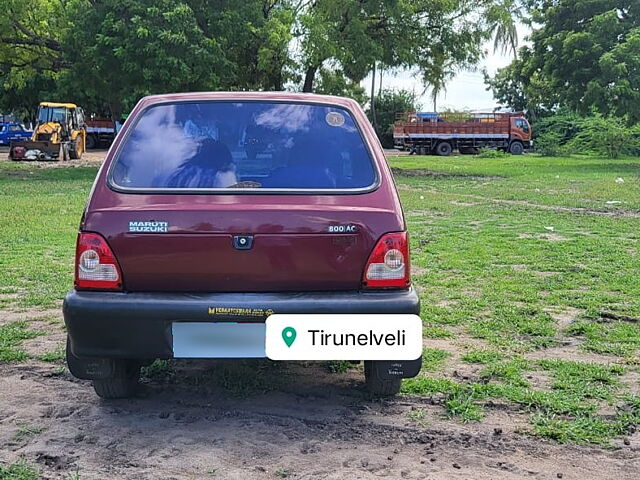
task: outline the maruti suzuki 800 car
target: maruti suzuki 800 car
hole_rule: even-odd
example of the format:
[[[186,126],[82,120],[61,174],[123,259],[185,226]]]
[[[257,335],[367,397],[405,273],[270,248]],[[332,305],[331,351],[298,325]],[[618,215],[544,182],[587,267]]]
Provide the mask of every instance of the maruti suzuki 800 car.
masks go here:
[[[419,314],[419,298],[411,285],[407,229],[394,183],[376,135],[359,105],[350,99],[305,94],[236,92],[176,94],[144,97],[133,110],[98,173],[81,221],[77,243],[74,289],[66,296],[63,309],[68,332],[67,359],[70,371],[78,378],[92,380],[96,393],[106,399],[134,395],[142,366],[160,358],[253,358],[265,356],[265,320],[272,313]],[[397,393],[402,379],[418,374],[422,358],[411,361],[364,361],[365,384],[372,393],[386,395]],[[207,338],[193,334],[193,327],[207,327]]]

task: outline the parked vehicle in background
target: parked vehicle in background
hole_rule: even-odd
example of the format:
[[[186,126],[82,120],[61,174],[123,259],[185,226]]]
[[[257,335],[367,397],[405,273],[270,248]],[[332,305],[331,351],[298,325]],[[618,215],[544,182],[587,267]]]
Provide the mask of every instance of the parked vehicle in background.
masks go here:
[[[9,158],[13,160],[55,160],[80,159],[86,148],[86,136],[84,114],[81,108],[74,104],[68,103],[41,102],[39,106],[37,123],[30,140],[11,141],[10,145]]]
[[[265,319],[273,313],[306,314],[419,314],[419,298],[410,281],[409,242],[399,198],[380,143],[360,106],[351,99],[307,94],[240,92],[161,95],[141,99],[117,138],[100,170],[81,221],[77,243],[74,289],[66,296],[63,309],[68,333],[67,361],[73,376],[92,380],[97,395],[108,398],[125,397],[134,394],[142,365],[158,358],[245,358],[265,357]],[[364,361],[364,374],[370,392],[388,395],[398,393],[402,378],[416,376],[422,363],[420,358],[409,361]]]
[[[31,138],[33,132],[26,129],[22,124],[15,122],[6,122],[4,123],[0,123],[0,145],[6,145],[16,141],[27,140]]]
[[[523,113],[459,113],[455,112],[449,113],[415,112],[411,113],[399,114],[393,128],[394,144],[396,148],[422,154],[435,154],[446,157],[456,150],[462,153],[476,153],[482,148],[498,149],[517,155],[521,154],[531,146],[532,131],[529,123]]]
[[[108,148],[114,140],[117,132],[116,123],[107,118],[93,118],[85,120],[87,136],[86,144],[88,149],[101,148]]]

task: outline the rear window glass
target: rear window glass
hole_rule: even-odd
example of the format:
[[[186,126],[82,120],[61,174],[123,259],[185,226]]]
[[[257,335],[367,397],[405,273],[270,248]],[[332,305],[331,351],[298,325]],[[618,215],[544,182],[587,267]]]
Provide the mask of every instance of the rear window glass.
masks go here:
[[[111,171],[111,184],[124,189],[179,189],[183,190],[204,189],[364,189],[375,184],[376,175],[369,152],[353,119],[346,110],[332,106],[303,104],[250,102],[243,103],[221,102],[185,103],[155,105],[144,111],[125,139]]]

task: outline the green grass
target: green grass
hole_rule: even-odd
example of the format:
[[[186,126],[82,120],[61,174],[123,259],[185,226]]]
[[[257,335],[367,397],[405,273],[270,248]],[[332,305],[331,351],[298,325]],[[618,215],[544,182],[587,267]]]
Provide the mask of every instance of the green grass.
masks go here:
[[[400,157],[391,159],[411,238],[413,278],[422,298],[423,337],[443,342],[473,341],[473,349],[462,354],[460,360],[441,349],[425,349],[423,373],[402,383],[403,394],[436,397],[445,416],[467,422],[480,422],[491,413],[492,402],[507,403],[530,419],[530,433],[563,442],[606,444],[640,423],[640,400],[631,395],[624,374],[637,372],[640,355],[640,277],[637,273],[640,244],[640,158],[610,160],[594,157],[548,158],[527,155],[490,157]],[[93,168],[40,169],[33,166],[0,162],[0,307],[55,307],[71,285],[74,248],[78,222],[97,169]],[[228,362],[200,375],[186,377],[193,385],[212,381],[234,396],[248,396],[281,387],[286,379],[276,363]],[[0,361],[21,361],[27,356],[20,348],[21,341],[37,334],[22,324],[0,326]],[[144,376],[151,381],[174,382],[175,366],[164,360],[144,369]],[[474,373],[463,376],[452,376],[457,360]],[[343,362],[329,362],[326,367],[340,374],[349,366]],[[568,345],[575,350],[572,358],[558,358],[557,353]],[[59,361],[60,350],[41,356],[44,361]],[[615,410],[614,417],[600,412]]]
[[[423,348],[423,363],[422,367],[423,371],[435,371],[439,369],[444,365],[445,361],[450,355],[449,353],[443,350],[435,348]]]
[[[17,425],[19,426],[18,430],[13,437],[13,441],[22,442],[30,438],[43,432],[45,428],[38,426],[21,423]]]
[[[6,464],[0,463],[0,480],[34,480],[40,477],[37,469],[22,460],[12,464]]]
[[[2,161],[0,165],[0,308],[4,305],[51,307],[56,305],[73,284],[73,260],[77,230],[84,205],[97,170],[93,168],[64,168],[40,169],[29,165],[13,164]]]
[[[604,407],[620,404],[627,392],[620,379],[625,370],[617,364],[637,364],[640,346],[640,277],[637,273],[640,247],[640,158],[611,160],[594,157],[549,158],[528,155],[485,158],[468,156],[444,158],[411,156],[391,158],[410,233],[414,280],[421,294],[425,338],[455,339],[461,334],[485,345],[462,354],[461,360],[477,369],[470,379],[461,380],[427,372],[403,383],[403,392],[412,395],[441,395],[444,414],[466,421],[481,421],[490,400],[508,402],[530,416],[532,433],[569,443],[606,443],[613,437],[623,435],[624,425],[637,423],[638,416],[627,415],[625,422],[606,418],[598,413]],[[552,352],[554,347],[577,342],[580,351],[609,355],[610,361],[604,364],[553,359],[553,353],[544,361],[530,361],[524,357],[531,352]],[[548,379],[538,385],[537,378]]]
[[[65,347],[61,345],[53,351],[42,354],[37,358],[40,360],[49,363],[55,363],[63,361],[65,358]]]
[[[17,321],[0,326],[0,363],[22,361],[28,358],[27,352],[19,348],[23,340],[34,338],[42,334],[43,332],[28,329],[26,322]]]
[[[480,349],[471,351],[461,356],[461,360],[468,363],[477,364],[488,364],[496,362],[502,359],[504,355],[496,351],[485,349]]]

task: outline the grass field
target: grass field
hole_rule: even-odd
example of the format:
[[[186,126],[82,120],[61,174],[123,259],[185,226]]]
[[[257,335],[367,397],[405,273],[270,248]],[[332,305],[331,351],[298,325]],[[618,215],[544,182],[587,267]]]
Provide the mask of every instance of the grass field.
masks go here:
[[[564,442],[605,444],[640,424],[640,268],[637,261],[640,244],[640,159],[552,158],[524,156],[491,159],[468,157],[403,157],[391,158],[411,235],[414,280],[422,297],[425,343],[425,367],[419,377],[403,382],[404,394],[435,397],[443,408],[441,414],[462,422],[481,421],[496,408],[507,408],[526,417],[526,432]],[[0,167],[0,309],[55,308],[71,285],[73,252],[77,227],[96,168],[43,169],[1,162]],[[0,326],[0,361],[22,361],[21,341],[42,333],[14,323]],[[423,420],[419,411],[411,414],[417,423]]]

